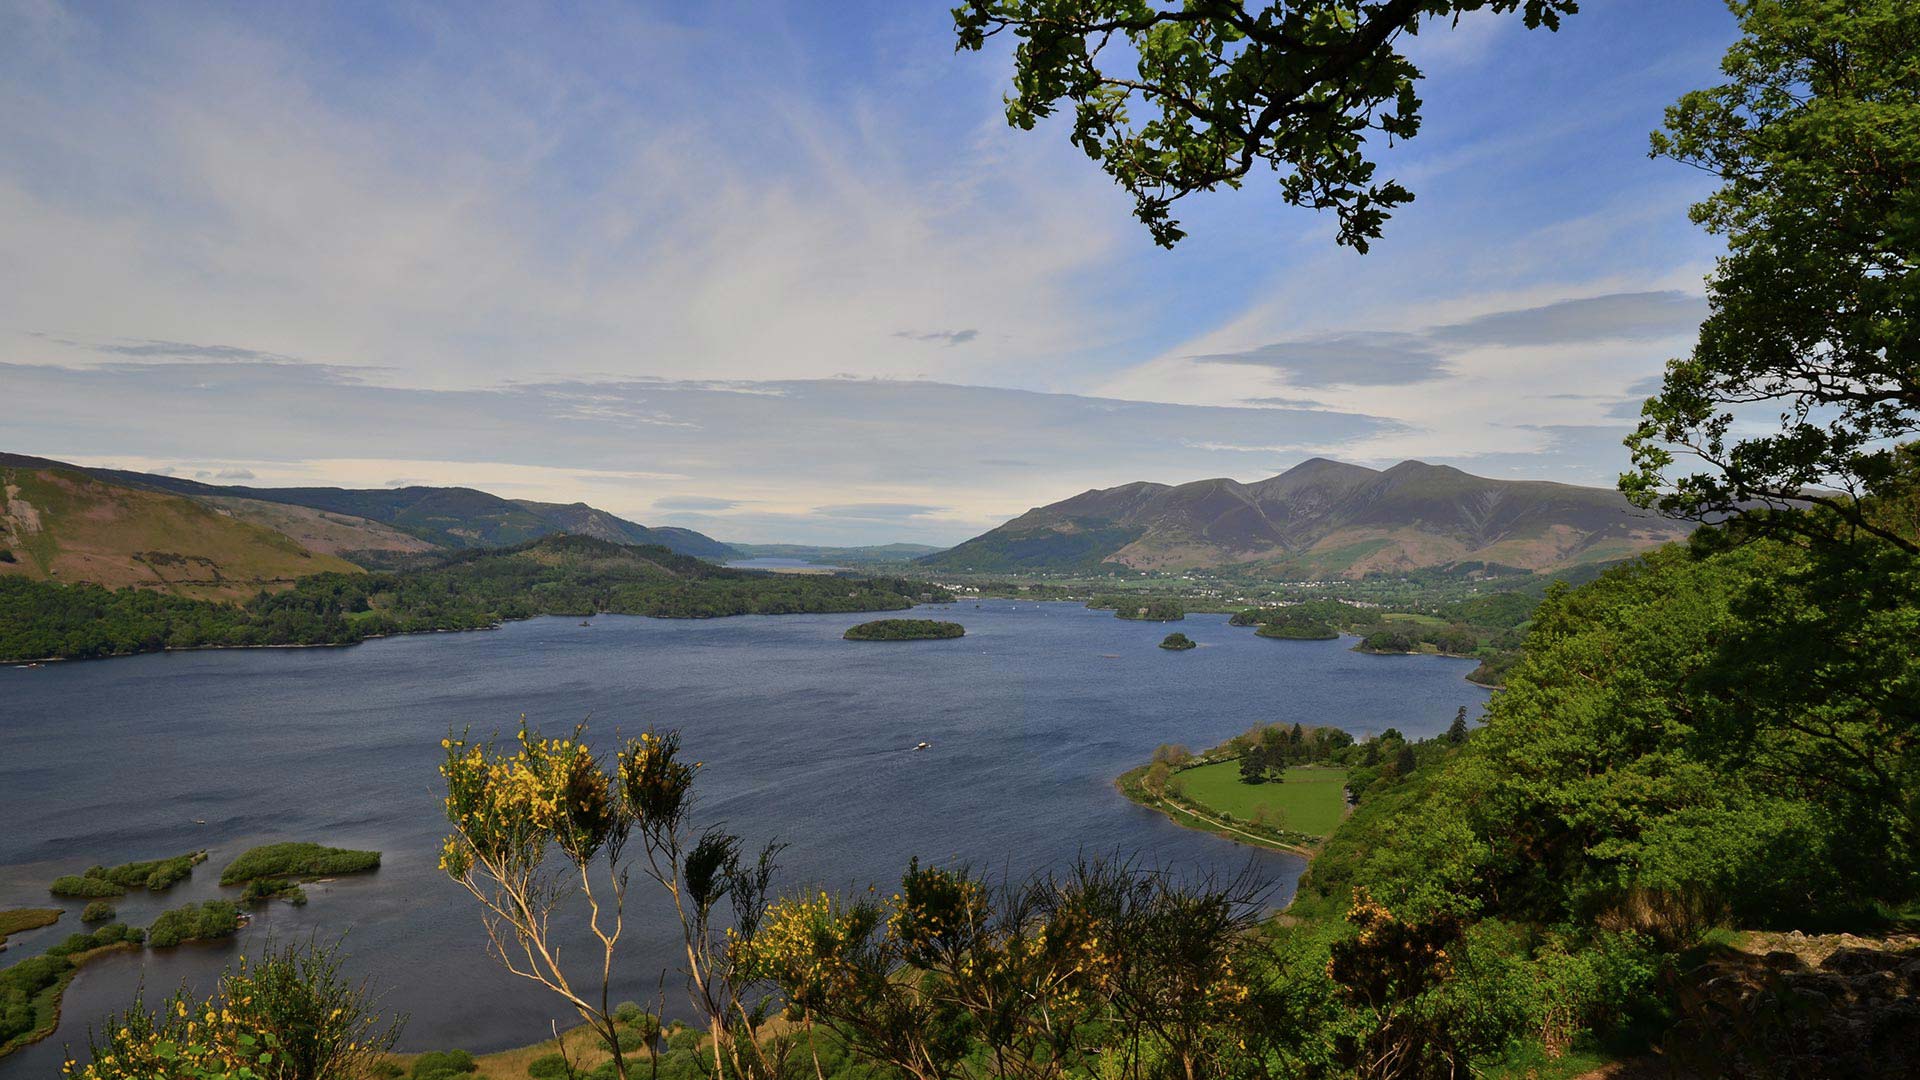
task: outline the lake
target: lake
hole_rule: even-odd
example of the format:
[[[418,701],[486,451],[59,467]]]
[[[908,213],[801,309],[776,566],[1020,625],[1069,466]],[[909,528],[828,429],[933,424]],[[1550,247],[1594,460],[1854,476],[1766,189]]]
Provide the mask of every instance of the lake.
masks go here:
[[[699,820],[723,822],[750,841],[785,840],[782,886],[890,887],[912,856],[1021,876],[1086,853],[1133,852],[1158,865],[1232,870],[1257,862],[1285,903],[1303,863],[1181,828],[1119,796],[1111,781],[1166,741],[1208,747],[1260,721],[1337,725],[1359,735],[1393,726],[1414,737],[1442,732],[1461,705],[1476,715],[1489,694],[1463,680],[1472,660],[1354,654],[1350,643],[1264,640],[1216,615],[1192,615],[1178,627],[1203,646],[1185,653],[1156,647],[1170,628],[1063,603],[968,601],[916,613],[963,622],[968,636],[952,641],[853,644],[839,636],[863,615],[809,615],[682,621],[608,616],[527,620],[484,632],[397,637],[344,648],[188,652],[0,671],[0,908],[49,905],[47,882],[87,867],[211,848],[212,860],[167,893],[130,895],[119,903],[122,920],[145,926],[164,908],[220,895],[218,871],[247,846],[286,839],[384,851],[380,872],[307,887],[309,906],[268,905],[234,940],[108,957],[88,966],[70,988],[57,1034],[0,1061],[0,1079],[55,1076],[67,1042],[83,1048],[88,1025],[125,1006],[142,980],[156,999],[186,980],[203,992],[223,965],[267,942],[344,937],[352,967],[411,1019],[401,1048],[495,1050],[540,1040],[562,1011],[547,993],[507,975],[487,956],[476,904],[434,866],[444,829],[437,764],[449,730],[512,733],[521,720],[555,733],[585,719],[599,745],[652,725],[681,728],[687,754],[701,761]],[[627,924],[635,945],[617,995],[652,1005],[672,954],[664,910],[647,895]],[[0,964],[17,963],[78,928],[79,902],[56,926],[15,936]],[[684,1014],[684,994],[667,977],[667,1015]],[[570,955],[587,960],[584,934]]]

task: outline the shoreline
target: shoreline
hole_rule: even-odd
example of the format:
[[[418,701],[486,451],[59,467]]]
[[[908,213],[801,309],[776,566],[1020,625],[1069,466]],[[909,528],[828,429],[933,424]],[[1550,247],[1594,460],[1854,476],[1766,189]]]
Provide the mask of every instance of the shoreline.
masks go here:
[[[486,626],[437,628],[393,633],[369,634],[351,641],[269,644],[213,644],[190,646],[164,646],[159,648],[84,657],[56,656],[0,660],[0,668],[16,668],[54,663],[83,663],[158,654],[232,650],[349,648],[369,641],[431,634],[474,633],[498,630],[509,624],[540,618],[580,618],[589,619],[612,615],[668,621],[696,621],[753,616],[778,617],[789,614],[834,615],[859,615],[890,611],[908,611],[921,606],[943,606],[915,602],[904,608],[889,608],[839,612],[789,612],[773,613],[739,612],[721,615],[654,615],[613,612],[573,613],[541,613],[517,619],[504,619]]]
[[[51,1016],[48,1024],[22,1033],[0,1045],[0,1061],[16,1052],[50,1037],[58,1031],[61,1022],[65,993],[89,962],[110,953],[141,949],[144,945],[129,941],[122,941],[69,955],[69,969],[60,975],[59,980],[42,993],[51,995]]]
[[[1268,850],[1302,857],[1311,862],[1326,838],[1322,836],[1311,846],[1265,837],[1219,821],[1199,811],[1162,797],[1154,798],[1142,791],[1137,796],[1138,780],[1151,766],[1142,764],[1123,773],[1113,781],[1114,786],[1124,798],[1136,805],[1163,815],[1178,826],[1218,836],[1231,842],[1246,844]]]

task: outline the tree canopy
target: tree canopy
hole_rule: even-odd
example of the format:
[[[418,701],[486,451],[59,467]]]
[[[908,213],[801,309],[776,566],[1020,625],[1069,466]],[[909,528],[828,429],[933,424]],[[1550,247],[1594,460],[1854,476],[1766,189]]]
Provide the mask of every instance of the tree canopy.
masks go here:
[[[1711,310],[1690,355],[1670,362],[1660,392],[1645,404],[1640,425],[1628,441],[1636,465],[1621,484],[1634,500],[1676,515],[1706,518],[1749,510],[1824,504],[1845,524],[1916,552],[1915,542],[1860,512],[1859,497],[1886,493],[1900,472],[1892,442],[1920,430],[1920,283],[1913,274],[1920,243],[1920,25],[1909,0],[1861,0],[1840,6],[1822,0],[1734,0],[1743,33],[1723,59],[1724,83],[1687,94],[1667,111],[1665,129],[1652,136],[1652,153],[1705,170],[1723,183],[1691,212],[1694,222],[1727,239],[1729,250],[1706,282]],[[1668,477],[1677,456],[1698,459],[1705,471]],[[1776,514],[1771,520],[1801,528],[1822,519]]]
[[[1196,192],[1237,187],[1263,162],[1276,172],[1287,203],[1336,213],[1339,243],[1366,252],[1394,208],[1413,200],[1413,193],[1393,179],[1379,179],[1368,138],[1411,139],[1420,129],[1419,71],[1400,49],[1402,36],[1473,11],[1520,12],[1527,26],[1557,29],[1562,15],[1577,11],[1575,0],[1275,0],[1264,5],[1232,0],[967,0],[953,10],[960,50],[982,50],[989,38],[1007,31],[1019,40],[1007,117],[1011,125],[1028,130],[1066,104],[1073,111],[1072,141],[1135,197],[1135,214],[1160,245],[1170,247],[1185,234],[1170,212],[1174,202]]]

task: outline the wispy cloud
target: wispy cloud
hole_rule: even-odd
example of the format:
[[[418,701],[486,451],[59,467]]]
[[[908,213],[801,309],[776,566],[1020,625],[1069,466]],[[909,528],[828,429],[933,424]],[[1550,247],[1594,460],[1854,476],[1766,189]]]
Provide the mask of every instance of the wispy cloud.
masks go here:
[[[701,515],[731,538],[951,541],[976,525],[1089,486],[1225,474],[1253,478],[1297,453],[1513,462],[1604,483],[1617,451],[1596,435],[1638,407],[1633,386],[1677,350],[1719,242],[1688,227],[1684,209],[1711,181],[1644,158],[1647,118],[1707,74],[1732,25],[1721,7],[1628,0],[1592,6],[1551,36],[1484,14],[1418,37],[1427,123],[1419,139],[1384,151],[1383,168],[1419,190],[1369,257],[1333,247],[1326,217],[1287,204],[1266,176],[1182,208],[1191,237],[1172,253],[1148,244],[1117,189],[1053,126],[1021,133],[1004,124],[1005,51],[957,55],[940,5],[871,5],[851,24],[803,1],[553,11],[538,5],[424,0],[369,19],[329,7],[0,3],[0,252],[0,321],[0,380],[31,408],[7,413],[9,448],[254,473],[259,483],[463,483],[605,506],[633,516]],[[885,520],[812,513],[861,504],[944,509]],[[1540,122],[1515,124],[1514,95],[1549,104]]]
[[[1277,342],[1238,352],[1193,356],[1200,363],[1253,365],[1283,372],[1289,385],[1314,389],[1336,386],[1399,385],[1429,381],[1449,374],[1445,358],[1477,348],[1506,348],[1663,340],[1690,334],[1707,315],[1704,298],[1671,290],[1601,295],[1485,314],[1456,323],[1433,326],[1417,331],[1345,331]]]
[[[654,500],[652,504],[653,508],[660,511],[708,511],[731,510],[744,504],[739,500],[691,495],[665,497]]]
[[[1204,363],[1253,365],[1286,372],[1288,384],[1305,388],[1401,384],[1438,378],[1446,369],[1430,338],[1416,334],[1374,331],[1349,331],[1269,344],[1241,352],[1196,356],[1194,360]]]
[[[893,336],[921,342],[939,342],[950,346],[964,344],[975,340],[979,334],[979,330],[970,328],[957,330],[911,331],[896,331]]]
[[[871,521],[890,522],[939,514],[946,511],[945,507],[905,503],[849,503],[818,506],[811,509],[814,514]]]
[[[1672,290],[1612,294],[1574,299],[1534,307],[1486,314],[1462,322],[1430,328],[1426,333],[1431,340],[1457,349],[1478,346],[1512,347],[1612,341],[1653,341],[1691,334],[1708,314],[1704,297]]]
[[[246,469],[263,485],[424,483],[472,486],[513,497],[588,502],[639,521],[685,524],[736,539],[865,543],[899,538],[949,544],[1071,491],[1144,479],[1172,482],[1221,473],[1257,480],[1273,463],[1197,444],[1191,433],[1207,431],[1220,446],[1321,447],[1384,437],[1397,426],[1369,415],[1319,410],[1196,407],[917,381],[789,379],[760,394],[672,381],[597,384],[597,396],[690,419],[691,426],[632,424],[617,409],[556,425],[550,407],[582,393],[578,382],[441,390],[384,386],[327,377],[300,366],[153,363],[124,368],[0,365],[0,382],[41,405],[8,430],[23,447],[81,462],[208,471]],[[380,458],[344,458],[330,428],[287,424],[288,416],[350,417],[358,429],[380,432]],[[200,433],[220,431],[221,458],[208,460]],[[82,444],[70,434],[83,417],[92,434]],[[518,461],[500,461],[501,447],[513,447]]]

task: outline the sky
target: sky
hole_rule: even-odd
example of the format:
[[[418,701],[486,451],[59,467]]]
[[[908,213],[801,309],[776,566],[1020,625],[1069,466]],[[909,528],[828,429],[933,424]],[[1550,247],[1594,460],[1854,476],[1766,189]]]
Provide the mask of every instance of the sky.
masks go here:
[[[1262,479],[1315,455],[1380,467],[1413,457],[1487,475],[1609,486],[1626,461],[1620,442],[1667,359],[1684,354],[1705,308],[1701,283],[1722,246],[1687,221],[1709,179],[1647,153],[1647,136],[1681,92],[1711,83],[1736,28],[1720,0],[1594,0],[1553,34],[1492,14],[1428,26],[1411,42],[1427,121],[1418,137],[1378,152],[1382,171],[1416,191],[1366,256],[1335,245],[1332,219],[1283,204],[1271,175],[1178,205],[1188,236],[1172,252],[1153,246],[1123,193],[1051,123],[1025,133],[1004,124],[1007,48],[955,54],[947,0],[832,3],[103,4],[0,0],[0,450],[257,485],[466,484],[512,497],[589,502],[635,520],[746,542],[952,544],[1039,504],[1133,480]]]

